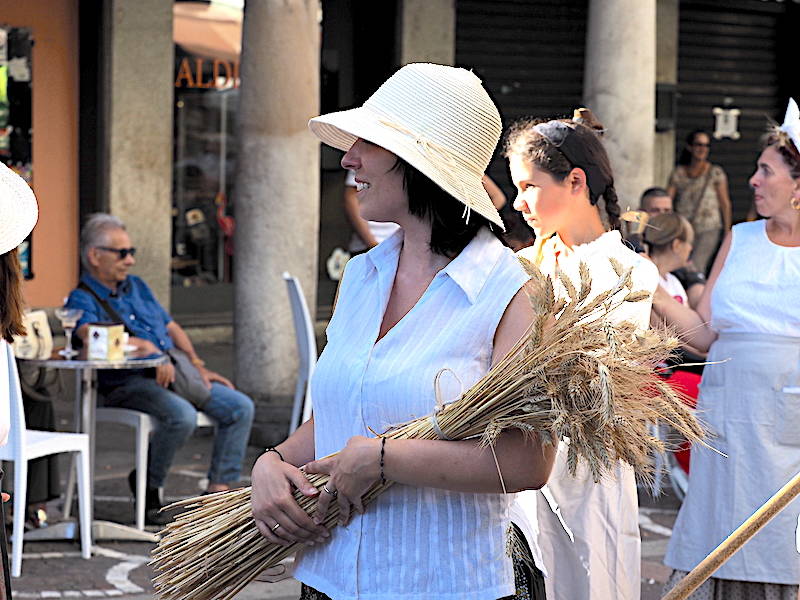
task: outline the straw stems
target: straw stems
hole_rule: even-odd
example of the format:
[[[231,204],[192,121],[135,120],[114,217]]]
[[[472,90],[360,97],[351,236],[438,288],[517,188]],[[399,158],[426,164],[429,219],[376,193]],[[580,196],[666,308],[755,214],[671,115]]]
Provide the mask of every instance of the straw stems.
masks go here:
[[[750,517],[732,533],[699,564],[690,572],[671,590],[661,600],[684,600],[691,594],[748,541],[793,500],[800,494],[800,473],[798,473],[766,502]]]
[[[526,261],[521,262],[532,278],[526,288],[535,315],[532,324],[507,356],[453,403],[436,412],[436,422],[447,439],[477,439],[483,447],[493,445],[504,430],[517,429],[550,445],[569,437],[568,466],[573,472],[583,460],[597,482],[621,459],[631,464],[641,479],[651,475],[651,455],[665,450],[662,442],[650,434],[649,424],[662,421],[670,425],[691,442],[701,441],[704,432],[681,397],[654,375],[654,367],[675,349],[679,343],[664,332],[639,334],[632,323],[610,324],[612,312],[625,303],[646,301],[650,293],[633,290],[631,271],[612,261],[619,280],[612,288],[592,297],[589,270],[582,264],[578,283],[559,272],[555,281]],[[270,544],[258,533],[252,518],[249,488],[182,501],[172,506],[188,509],[168,525],[153,555],[156,594],[164,600],[228,600],[261,573],[302,548],[299,544],[287,547]],[[392,428],[381,434],[390,439],[438,439],[430,417],[422,417]],[[317,496],[308,497],[295,490],[295,501],[310,515],[316,511]],[[392,483],[374,484],[362,498],[365,508]],[[332,530],[338,523],[338,503],[330,505],[324,526]],[[309,482],[320,491],[328,480],[328,475],[309,474]],[[556,283],[565,291],[556,295]]]

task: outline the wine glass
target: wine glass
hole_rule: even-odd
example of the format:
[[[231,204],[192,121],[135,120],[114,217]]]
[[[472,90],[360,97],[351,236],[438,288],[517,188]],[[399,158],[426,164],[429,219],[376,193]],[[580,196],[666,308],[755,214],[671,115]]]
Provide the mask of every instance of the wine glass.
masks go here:
[[[55,310],[56,317],[60,320],[65,333],[66,339],[65,348],[58,353],[69,361],[79,353],[72,349],[72,335],[78,321],[83,314],[83,309],[62,307]]]

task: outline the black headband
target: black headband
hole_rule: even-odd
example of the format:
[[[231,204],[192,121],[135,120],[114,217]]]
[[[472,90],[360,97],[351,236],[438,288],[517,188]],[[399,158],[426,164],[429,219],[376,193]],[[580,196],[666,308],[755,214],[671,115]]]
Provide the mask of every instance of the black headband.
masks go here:
[[[580,168],[585,172],[590,195],[590,201],[592,205],[596,205],[599,199],[613,183],[613,179],[606,176],[597,164],[588,154],[584,146],[574,134],[574,128],[562,121],[554,120],[536,125],[532,128],[554,146],[567,160],[573,167]]]

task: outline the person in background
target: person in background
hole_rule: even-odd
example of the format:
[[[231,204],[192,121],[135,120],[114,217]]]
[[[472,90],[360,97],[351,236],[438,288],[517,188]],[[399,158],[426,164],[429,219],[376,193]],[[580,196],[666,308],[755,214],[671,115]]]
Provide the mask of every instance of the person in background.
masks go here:
[[[675,277],[687,296],[689,306],[696,308],[705,288],[706,278],[704,274],[698,271],[690,258],[676,268],[670,270],[671,274]],[[640,206],[649,216],[649,221],[643,237],[648,238],[647,230],[656,227],[653,223],[653,217],[673,212],[673,201],[667,190],[659,187],[651,187],[644,191],[640,200]],[[692,244],[694,245],[694,231],[689,222],[692,233]],[[654,239],[658,234],[650,233],[650,239]]]
[[[513,207],[520,211],[537,237],[535,245],[518,253],[551,276],[560,270],[578,285],[580,263],[587,265],[593,283],[589,298],[602,294],[619,280],[609,259],[614,258],[626,269],[631,269],[633,289],[654,292],[658,281],[657,267],[624,244],[619,229],[620,214],[610,161],[596,130],[569,120],[536,121],[528,119],[513,124],[506,136],[505,152],[517,194]],[[518,493],[511,520],[523,531],[535,561],[538,544],[547,574],[546,591],[548,600],[639,600],[641,587],[640,575],[641,561],[637,490],[633,469],[620,460],[608,478],[596,484],[585,464],[579,463],[576,475],[570,475],[567,462],[568,440],[559,443],[554,470],[542,496],[529,503],[531,492]],[[649,327],[650,301],[620,305],[610,316],[612,323],[630,321],[642,332]],[[600,199],[610,228],[606,229],[599,207]],[[567,295],[562,285],[556,286],[556,297]],[[574,542],[566,533],[568,527],[574,536]]]
[[[709,353],[696,407],[714,435],[709,441],[719,453],[698,445],[692,448],[688,490],[675,524],[664,562],[674,570],[665,587],[669,590],[800,470],[800,330],[800,114],[792,100],[783,126],[768,129],[750,183],[761,220],[736,224],[723,242],[697,310],[678,302],[662,288],[657,291],[652,307],[690,344]],[[800,506],[796,501],[779,513],[691,595],[690,599],[797,600],[800,580],[796,535]]]
[[[353,256],[360,254],[376,246],[381,242],[389,237],[400,227],[396,224],[389,222],[368,221],[361,216],[360,205],[357,194],[358,184],[355,179],[355,171],[348,169],[345,180],[343,196],[343,206],[346,217],[351,226],[353,231],[348,247],[348,252]]]
[[[640,208],[646,212],[651,218],[659,214],[668,213],[673,212],[673,202],[672,198],[665,188],[658,187],[650,187],[643,192],[640,198]]]
[[[691,259],[697,270],[705,275],[708,271],[722,239],[723,232],[730,230],[732,222],[732,211],[727,178],[723,168],[708,161],[711,139],[708,133],[702,130],[694,130],[686,137],[686,144],[679,157],[677,166],[670,175],[667,190],[674,203],[675,210],[687,218],[691,224],[695,233],[695,243]]]
[[[128,272],[135,263],[135,249],[122,221],[111,215],[99,213],[89,217],[81,232],[81,257],[84,268],[79,287],[70,293],[66,306],[84,310],[76,329],[76,336],[85,342],[88,335],[88,323],[116,321],[103,305],[103,301],[118,314],[131,335],[129,343],[137,348],[137,355],[144,356],[165,352],[174,347],[184,351],[198,370],[210,392],[210,398],[201,408],[217,425],[208,478],[208,492],[224,491],[239,481],[254,414],[253,402],[248,396],[234,389],[233,384],[221,375],[205,368],[186,333],[159,303],[145,282]],[[163,486],[170,466],[179,447],[189,438],[196,426],[197,410],[194,405],[169,389],[175,378],[175,366],[169,362],[153,370],[101,371],[99,389],[107,405],[142,411],[154,417],[158,424],[149,444],[146,501],[146,523],[163,526],[170,518],[164,513],[159,513],[161,506],[159,488]],[[135,470],[127,479],[134,492]]]
[[[678,278],[671,272],[686,265],[692,249],[694,235],[690,224],[686,218],[676,213],[663,213],[656,216],[650,220],[644,234],[644,239],[648,249],[648,255],[657,267],[660,275],[659,285],[680,303],[689,305],[689,301],[686,291]]]

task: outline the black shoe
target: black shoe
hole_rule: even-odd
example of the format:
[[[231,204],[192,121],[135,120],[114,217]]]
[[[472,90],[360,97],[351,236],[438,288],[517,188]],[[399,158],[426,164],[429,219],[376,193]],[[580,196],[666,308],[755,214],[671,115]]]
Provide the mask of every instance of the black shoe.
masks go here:
[[[171,518],[168,514],[160,512],[162,506],[158,488],[146,487],[145,496],[145,524],[152,526],[163,526],[170,522]],[[136,492],[136,468],[128,474],[128,481],[131,492],[135,500]]]

